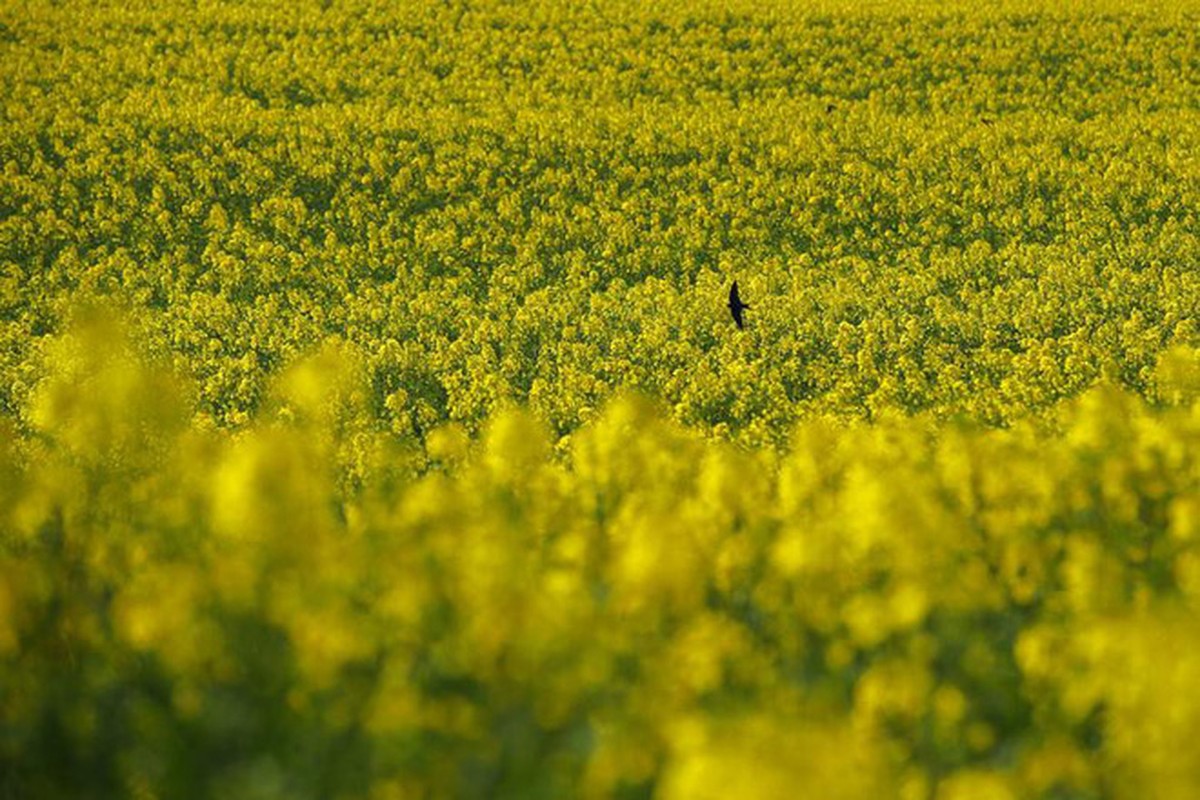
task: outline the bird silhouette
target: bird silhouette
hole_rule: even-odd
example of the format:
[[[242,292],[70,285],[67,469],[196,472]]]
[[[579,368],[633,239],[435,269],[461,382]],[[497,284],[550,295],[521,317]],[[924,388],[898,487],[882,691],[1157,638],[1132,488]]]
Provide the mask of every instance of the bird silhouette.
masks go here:
[[[737,280],[735,280],[730,289],[728,305],[734,320],[739,330],[744,328],[742,312],[745,309],[749,309],[751,305],[743,303],[739,296]]]

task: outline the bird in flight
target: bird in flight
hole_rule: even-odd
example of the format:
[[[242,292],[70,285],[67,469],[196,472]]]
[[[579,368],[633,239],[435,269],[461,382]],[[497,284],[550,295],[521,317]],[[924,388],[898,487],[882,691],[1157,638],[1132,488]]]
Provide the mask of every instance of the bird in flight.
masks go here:
[[[742,310],[750,308],[750,305],[743,303],[739,296],[737,280],[735,280],[730,289],[728,305],[734,320],[739,330],[744,328]]]

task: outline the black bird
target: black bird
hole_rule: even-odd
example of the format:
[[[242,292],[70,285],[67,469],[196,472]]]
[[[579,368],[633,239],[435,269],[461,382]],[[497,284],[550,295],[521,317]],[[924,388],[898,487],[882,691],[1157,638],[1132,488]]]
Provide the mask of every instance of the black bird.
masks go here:
[[[738,293],[738,285],[736,279],[730,289],[728,305],[734,320],[739,329],[744,329],[742,311],[750,308],[750,305],[742,302]]]

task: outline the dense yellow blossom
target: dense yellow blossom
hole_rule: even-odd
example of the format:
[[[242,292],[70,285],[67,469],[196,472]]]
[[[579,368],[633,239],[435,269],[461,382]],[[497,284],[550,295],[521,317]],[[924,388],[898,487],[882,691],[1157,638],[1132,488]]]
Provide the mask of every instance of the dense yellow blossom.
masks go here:
[[[485,798],[1189,798],[1200,794],[1200,423],[1200,106],[1200,4],[1146,2],[753,0],[232,3],[66,2],[0,4],[0,794],[16,797]],[[740,332],[723,307],[732,279],[751,305]]]
[[[46,416],[32,400],[30,436],[9,442],[7,519],[0,597],[6,731],[4,755],[32,789],[67,786],[56,764],[101,763],[89,777],[118,793],[176,794],[200,780],[215,793],[325,780],[353,795],[544,793],[851,797],[1188,796],[1200,777],[1187,745],[1200,729],[1197,686],[1195,504],[1200,478],[1200,418],[1193,403],[1156,405],[1106,384],[1006,430],[899,416],[871,424],[817,418],[801,427],[786,452],[758,456],[678,426],[655,404],[628,394],[602,409],[554,455],[544,425],[515,407],[495,416],[476,443],[451,427],[436,431],[425,468],[410,454],[387,469],[371,455],[395,434],[360,425],[367,379],[347,344],[334,341],[284,374],[274,399],[238,433],[180,427],[187,390],[121,403],[74,403]],[[107,325],[86,324],[47,344],[43,396],[81,373],[100,386],[183,386]],[[135,430],[154,450],[112,448],[112,432]],[[1165,357],[1156,381],[1168,381],[1183,351]],[[304,377],[316,368],[334,377],[318,391]]]

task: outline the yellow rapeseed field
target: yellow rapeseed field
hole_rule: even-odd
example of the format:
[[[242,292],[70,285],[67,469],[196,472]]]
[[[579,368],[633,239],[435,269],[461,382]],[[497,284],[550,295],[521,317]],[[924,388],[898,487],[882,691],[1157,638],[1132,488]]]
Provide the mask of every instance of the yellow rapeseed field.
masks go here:
[[[755,0],[189,2],[0,0],[0,798],[544,798],[1017,800],[1191,799],[1200,795],[1200,36],[1200,2]],[[724,304],[733,280],[750,306],[739,331]]]

